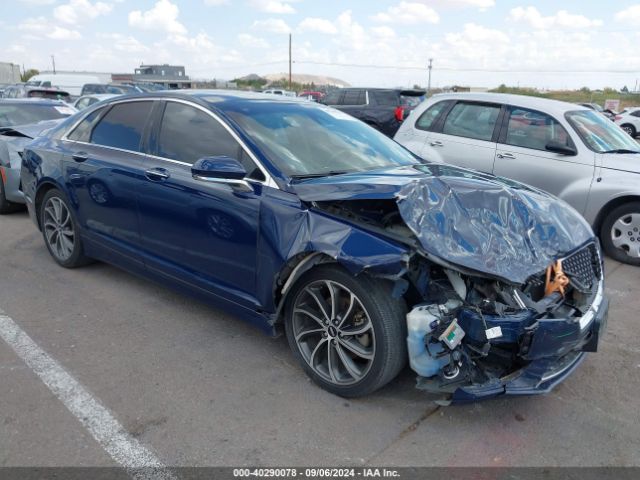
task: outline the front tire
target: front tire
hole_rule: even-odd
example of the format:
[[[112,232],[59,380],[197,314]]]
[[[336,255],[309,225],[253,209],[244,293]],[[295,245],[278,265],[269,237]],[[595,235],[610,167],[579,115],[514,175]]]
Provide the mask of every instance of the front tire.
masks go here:
[[[88,264],[91,260],[85,256],[76,218],[65,195],[57,189],[47,191],[42,201],[40,211],[40,223],[45,243],[50,254],[59,265],[66,268],[75,268]]]
[[[633,138],[635,138],[637,134],[636,128],[633,125],[629,124],[628,124],[621,125],[621,128],[628,134]]]
[[[358,397],[372,393],[392,380],[406,364],[406,306],[403,300],[392,297],[390,283],[375,279],[364,274],[354,277],[342,268],[333,264],[318,267],[306,273],[297,281],[288,298],[285,314],[285,330],[290,347],[303,368],[313,381],[326,390],[343,397]]]
[[[620,262],[638,266],[640,263],[640,202],[635,201],[619,206],[610,211],[605,218],[602,225],[600,235],[603,248],[608,256]]]

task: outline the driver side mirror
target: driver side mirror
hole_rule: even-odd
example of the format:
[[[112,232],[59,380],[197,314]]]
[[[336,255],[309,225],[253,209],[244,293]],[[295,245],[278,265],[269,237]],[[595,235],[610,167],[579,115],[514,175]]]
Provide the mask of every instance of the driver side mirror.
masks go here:
[[[236,159],[226,156],[213,156],[199,159],[192,167],[191,171],[194,179],[213,183],[226,184],[237,190],[244,191],[253,191],[252,187],[245,179],[247,172],[243,165]]]
[[[573,147],[554,141],[550,141],[545,145],[545,149],[548,151],[564,155],[573,156],[577,155],[577,150]]]

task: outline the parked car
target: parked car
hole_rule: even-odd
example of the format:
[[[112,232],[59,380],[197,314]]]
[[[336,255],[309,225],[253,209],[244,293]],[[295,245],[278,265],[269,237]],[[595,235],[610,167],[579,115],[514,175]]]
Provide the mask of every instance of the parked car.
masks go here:
[[[324,97],[324,93],[317,91],[301,91],[298,96],[316,102],[320,102],[323,97]]]
[[[109,99],[118,96],[118,94],[88,94],[90,95],[85,95],[77,99],[74,103],[74,107],[78,110],[82,110],[90,106],[103,100]]]
[[[614,120],[616,114],[610,110],[605,110],[603,107],[596,103],[579,103],[577,104],[593,110],[604,115],[606,117],[611,120]]]
[[[114,94],[139,93],[139,90],[127,85],[103,84],[86,84],[82,87],[81,96],[100,94]]]
[[[634,138],[640,133],[640,108],[632,108],[624,111],[615,116],[614,119],[615,123],[621,127],[627,134]]]
[[[565,202],[522,184],[451,166],[423,162],[389,138],[338,110],[281,96],[222,91],[192,91],[188,94],[166,92],[112,99],[89,108],[33,141],[25,150],[21,178],[31,218],[42,231],[46,247],[58,265],[72,269],[97,258],[177,288],[223,307],[273,334],[283,328],[295,356],[309,376],[322,387],[345,398],[368,394],[392,380],[408,361],[420,377],[420,388],[449,395],[451,401],[467,401],[503,394],[545,393],[575,370],[587,351],[595,351],[606,320],[608,304],[603,294],[602,263],[596,238],[586,221]]]
[[[69,102],[71,97],[68,92],[60,90],[56,88],[40,87],[35,87],[24,84],[18,84],[6,88],[2,98],[40,98],[58,100]]]
[[[519,181],[545,190],[569,203],[584,216],[598,234],[606,253],[616,260],[640,266],[640,146],[614,124],[592,110],[573,104],[525,96],[483,93],[473,94],[460,93],[436,95],[416,109],[409,122],[405,122],[394,139],[422,158],[470,168]]]
[[[412,90],[369,88],[344,88],[331,91],[320,101],[324,104],[332,106],[359,119],[388,136],[393,137],[405,118],[424,98],[426,92],[422,90]]]
[[[65,91],[74,97],[81,96],[83,86],[87,84],[97,84],[101,83],[99,77],[94,75],[80,74],[66,74],[59,73],[55,74],[39,74],[32,77],[27,81],[26,85],[30,87],[55,88]]]
[[[65,118],[75,113],[75,109],[59,101],[43,100],[15,100],[1,99],[0,104],[0,214],[8,213],[19,209],[24,203],[24,197],[20,185],[21,154],[25,145],[41,132],[55,125],[60,119]]]
[[[267,89],[262,91],[262,93],[267,94],[280,95],[284,96],[295,97],[297,93],[290,91],[289,91],[282,89]]]

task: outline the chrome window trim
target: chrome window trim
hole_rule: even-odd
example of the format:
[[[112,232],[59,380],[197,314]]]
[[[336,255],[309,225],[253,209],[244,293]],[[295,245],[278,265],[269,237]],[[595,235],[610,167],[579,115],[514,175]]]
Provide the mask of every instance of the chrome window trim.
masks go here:
[[[104,106],[104,108],[117,104],[130,103],[145,101],[160,101],[180,103],[193,107],[202,111],[210,116],[222,126],[242,148],[244,152],[248,155],[257,166],[265,177],[265,181],[255,179],[247,178],[248,181],[259,183],[276,189],[280,189],[272,177],[253,153],[244,142],[218,115],[204,107],[194,102],[182,99],[163,97],[145,97],[141,98],[135,98],[115,100]],[[191,163],[179,161],[142,152],[133,151],[109,146],[73,140],[69,139],[68,136],[88,115],[95,110],[91,109],[69,128],[61,138],[62,141],[71,142],[79,144],[97,146],[117,151],[139,155],[191,167]]]

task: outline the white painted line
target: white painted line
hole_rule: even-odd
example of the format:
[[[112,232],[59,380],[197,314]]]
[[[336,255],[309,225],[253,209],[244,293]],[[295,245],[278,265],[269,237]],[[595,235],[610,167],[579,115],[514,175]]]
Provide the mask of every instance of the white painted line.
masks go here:
[[[175,480],[175,476],[154,454],[129,434],[113,415],[55,360],[43,350],[4,312],[0,309],[0,336],[46,385],[50,390],[83,425],[112,458],[116,462],[126,469],[134,479],[158,479]]]

